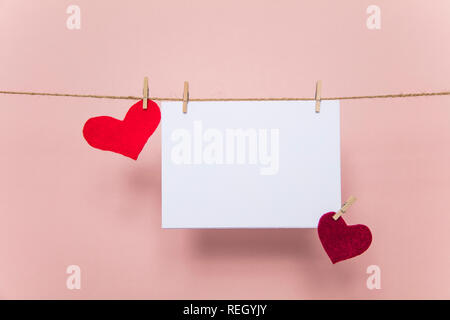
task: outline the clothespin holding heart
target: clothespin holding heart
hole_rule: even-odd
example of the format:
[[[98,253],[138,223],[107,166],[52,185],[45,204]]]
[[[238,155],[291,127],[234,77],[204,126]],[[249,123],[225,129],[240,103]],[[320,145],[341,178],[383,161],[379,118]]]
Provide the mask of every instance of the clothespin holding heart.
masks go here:
[[[338,220],[341,215],[345,213],[348,208],[356,201],[356,198],[354,196],[350,196],[350,197],[342,206],[333,216],[334,221],[335,220]]]
[[[148,104],[149,91],[148,84],[148,77],[144,77],[143,95],[143,109],[146,110],[147,110]]]

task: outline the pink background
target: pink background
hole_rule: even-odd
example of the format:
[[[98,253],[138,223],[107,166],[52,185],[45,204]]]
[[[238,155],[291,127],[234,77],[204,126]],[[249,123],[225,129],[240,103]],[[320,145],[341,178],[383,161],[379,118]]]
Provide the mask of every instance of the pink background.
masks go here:
[[[365,223],[373,230],[374,242],[367,252],[358,258],[332,265],[321,246],[314,229],[292,230],[161,230],[160,129],[145,146],[138,161],[91,148],[82,137],[82,126],[90,116],[107,115],[122,118],[132,101],[0,95],[0,298],[29,298],[86,299],[97,298],[284,298],[288,299],[319,298],[450,298],[450,165],[449,97],[342,101],[342,200],[353,194],[359,199],[346,215],[347,223]],[[191,97],[244,97],[313,96],[316,79],[323,79],[323,96],[357,95],[448,90],[450,81],[450,4],[449,0],[419,1],[356,0],[342,1],[99,1],[1,0],[0,5],[0,90],[20,90],[123,95],[141,95],[143,76],[149,75],[151,95],[181,97],[184,79],[190,81]],[[82,271],[82,290],[66,289],[66,266],[78,264]],[[371,3],[381,6],[382,30],[367,30],[366,9]],[[66,29],[66,9],[71,3],[81,6],[81,30]],[[366,289],[366,268],[373,264],[381,267],[381,290]]]

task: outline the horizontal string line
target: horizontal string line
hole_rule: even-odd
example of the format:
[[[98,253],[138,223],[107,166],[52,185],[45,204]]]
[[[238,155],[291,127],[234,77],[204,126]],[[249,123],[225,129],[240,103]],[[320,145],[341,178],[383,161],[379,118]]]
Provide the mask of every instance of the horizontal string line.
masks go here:
[[[0,91],[0,94],[23,95],[48,96],[69,97],[87,98],[106,99],[138,100],[144,99],[142,97],[134,96],[97,95],[91,94],[78,94],[56,93],[37,92],[15,91]],[[422,97],[420,96],[441,96],[450,95],[450,91],[443,91],[441,92],[432,92],[410,93],[387,94],[377,95],[350,96],[336,97],[323,97],[319,100],[345,100],[368,99],[391,98]],[[272,98],[190,98],[189,101],[304,101],[315,100],[315,98],[276,97]],[[148,99],[156,101],[183,101],[183,98],[153,97],[149,97]]]

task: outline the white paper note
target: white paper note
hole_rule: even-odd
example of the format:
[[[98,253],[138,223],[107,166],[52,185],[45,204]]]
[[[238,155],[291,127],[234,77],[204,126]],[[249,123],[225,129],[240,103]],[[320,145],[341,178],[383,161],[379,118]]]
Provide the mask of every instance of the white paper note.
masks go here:
[[[162,108],[162,228],[316,228],[321,215],[327,212],[339,210],[341,203],[340,164],[340,114],[339,101],[321,101],[321,113],[315,113],[315,101],[253,101],[221,102],[189,102],[187,114],[182,113],[182,102],[163,102]]]

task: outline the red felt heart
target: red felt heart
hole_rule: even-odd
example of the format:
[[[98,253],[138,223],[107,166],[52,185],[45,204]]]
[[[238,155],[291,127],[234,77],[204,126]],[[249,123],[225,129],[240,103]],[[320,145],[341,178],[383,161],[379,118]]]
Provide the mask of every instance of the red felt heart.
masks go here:
[[[342,217],[340,217],[336,220],[332,219],[335,212],[328,212],[321,217],[318,226],[318,232],[320,240],[324,248],[333,264],[356,256],[361,254],[368,249],[372,241],[372,235],[370,229],[366,226],[361,224],[348,226]]]
[[[95,148],[115,152],[136,160],[147,141],[156,129],[161,119],[161,113],[159,108],[155,102],[148,100],[148,107],[145,111],[143,108],[143,101],[141,100],[132,106],[127,113],[123,121],[111,117],[105,116],[90,118],[85,124],[83,130],[83,134],[88,144]]]

